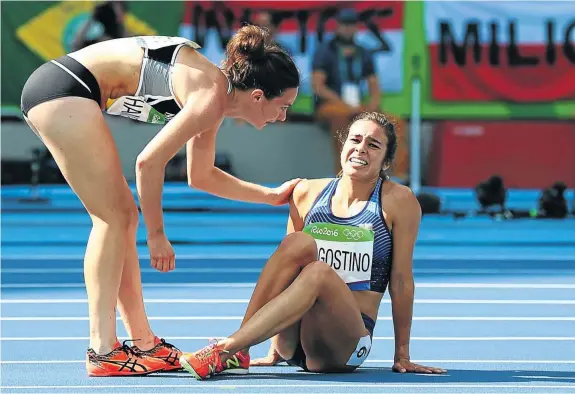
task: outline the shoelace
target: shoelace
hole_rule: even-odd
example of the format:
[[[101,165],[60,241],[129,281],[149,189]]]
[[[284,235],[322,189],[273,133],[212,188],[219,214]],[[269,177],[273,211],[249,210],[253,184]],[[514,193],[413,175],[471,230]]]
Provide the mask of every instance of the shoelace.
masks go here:
[[[208,362],[214,351],[218,353],[219,349],[217,349],[217,340],[210,340],[209,345],[202,349],[196,353],[196,356],[199,360],[204,361],[208,361]],[[217,360],[213,360],[214,363]],[[222,351],[227,352],[227,351],[222,350]]]
[[[206,347],[200,350],[196,355],[196,356],[200,361],[204,362],[209,361],[209,359],[212,355],[213,352],[216,345],[215,344],[211,344]]]
[[[180,350],[177,347],[165,341],[166,340],[162,338],[161,337],[160,342],[161,345],[173,350]]]
[[[142,356],[141,352],[136,351],[134,348],[128,345],[127,346],[127,342],[134,342],[140,340],[138,339],[135,339],[131,340],[124,340],[122,343],[121,351],[122,349],[128,356],[132,355],[137,357],[141,357]]]

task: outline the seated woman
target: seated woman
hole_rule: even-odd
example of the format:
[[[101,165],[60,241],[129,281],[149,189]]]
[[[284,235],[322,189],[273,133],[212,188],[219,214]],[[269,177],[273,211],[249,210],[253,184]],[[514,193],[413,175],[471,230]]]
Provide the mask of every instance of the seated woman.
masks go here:
[[[282,360],[311,372],[351,372],[360,366],[369,355],[380,303],[389,282],[395,336],[395,353],[393,370],[397,372],[444,373],[443,369],[422,366],[410,362],[409,345],[414,293],[412,257],[421,217],[419,202],[409,188],[389,180],[384,171],[392,164],[397,145],[395,126],[381,113],[365,112],[358,115],[342,133],[343,148],[341,154],[342,174],[339,178],[306,180],[299,183],[293,192],[288,223],[288,234],[264,267],[249,304],[240,329],[230,337],[213,342],[195,353],[184,353],[180,358],[181,365],[198,379],[205,379],[217,373],[247,373],[250,365],[249,348],[272,337],[272,343],[268,357],[251,365],[272,365]]]

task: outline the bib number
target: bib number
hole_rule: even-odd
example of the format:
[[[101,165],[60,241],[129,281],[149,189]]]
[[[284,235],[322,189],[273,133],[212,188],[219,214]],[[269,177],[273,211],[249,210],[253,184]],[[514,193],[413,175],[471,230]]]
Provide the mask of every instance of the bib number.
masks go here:
[[[170,120],[163,114],[154,109],[150,104],[146,102],[144,98],[140,97],[125,96],[114,100],[108,100],[106,107],[106,114],[121,116],[146,123],[159,124],[164,124]]]
[[[346,284],[355,286],[358,290],[366,290],[370,289],[371,272],[373,256],[374,233],[373,230],[354,226],[338,225],[329,223],[314,223],[305,227],[302,231],[312,236],[315,239],[318,250],[318,260],[322,261],[330,265],[330,266]]]
[[[368,335],[361,338],[358,343],[355,350],[351,355],[346,365],[350,366],[357,367],[361,366],[367,358],[370,352],[372,343],[371,339],[372,338]]]

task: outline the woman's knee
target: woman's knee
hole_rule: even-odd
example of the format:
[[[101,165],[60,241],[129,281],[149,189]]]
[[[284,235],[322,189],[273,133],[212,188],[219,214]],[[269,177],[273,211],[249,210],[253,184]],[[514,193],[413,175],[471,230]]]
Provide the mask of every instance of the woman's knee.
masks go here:
[[[302,266],[304,266],[317,259],[317,246],[314,239],[309,235],[302,232],[295,232],[287,235],[278,248],[278,252],[283,254],[282,256]]]
[[[134,201],[127,198],[119,202],[113,207],[107,207],[104,209],[94,212],[90,212],[94,225],[101,223],[109,227],[123,231],[127,233],[130,231],[135,231],[137,228],[139,217],[139,211]]]
[[[333,281],[332,275],[335,273],[329,265],[324,262],[320,261],[313,261],[304,268],[298,277],[305,281],[308,287],[313,288],[320,291],[325,284]]]
[[[129,230],[134,233],[136,232],[138,227],[139,221],[139,212],[138,208],[135,203],[136,202],[131,201],[131,203],[126,213],[128,217],[129,223]]]

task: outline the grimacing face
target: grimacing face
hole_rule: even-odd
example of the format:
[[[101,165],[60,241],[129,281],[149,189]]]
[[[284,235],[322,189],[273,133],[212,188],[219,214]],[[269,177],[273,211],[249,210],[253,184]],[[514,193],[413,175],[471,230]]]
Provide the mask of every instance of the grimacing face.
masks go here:
[[[246,111],[244,119],[256,128],[260,130],[264,128],[268,124],[278,121],[285,121],[287,110],[294,102],[298,93],[298,88],[290,88],[285,90],[285,91],[281,96],[269,99],[265,98],[263,91],[260,89],[256,89],[251,93],[250,98],[251,102]]]
[[[382,165],[386,156],[387,144],[387,137],[381,127],[375,122],[368,120],[358,120],[352,124],[346,140],[343,146],[340,159],[343,172],[346,175],[356,179],[367,180],[373,179],[378,177],[382,168],[387,168]]]

